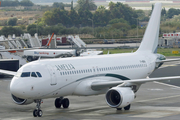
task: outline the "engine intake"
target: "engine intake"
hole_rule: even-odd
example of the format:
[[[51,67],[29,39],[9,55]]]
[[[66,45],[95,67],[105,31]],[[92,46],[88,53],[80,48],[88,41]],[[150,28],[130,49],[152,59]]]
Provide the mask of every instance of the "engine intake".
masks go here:
[[[131,88],[129,87],[114,87],[110,89],[106,94],[106,101],[109,106],[113,108],[120,108],[124,107],[128,105],[134,100],[135,96],[135,95]]]
[[[15,96],[12,94],[11,93],[13,101],[13,102],[19,105],[26,105],[30,104],[34,102],[34,100],[29,99],[25,99],[19,98]]]

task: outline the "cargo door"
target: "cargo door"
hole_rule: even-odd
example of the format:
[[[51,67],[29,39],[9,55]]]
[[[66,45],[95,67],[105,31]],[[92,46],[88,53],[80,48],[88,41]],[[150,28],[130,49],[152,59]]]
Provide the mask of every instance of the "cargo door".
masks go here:
[[[56,85],[57,83],[57,79],[55,71],[51,65],[46,65],[50,75],[50,84],[52,85]]]

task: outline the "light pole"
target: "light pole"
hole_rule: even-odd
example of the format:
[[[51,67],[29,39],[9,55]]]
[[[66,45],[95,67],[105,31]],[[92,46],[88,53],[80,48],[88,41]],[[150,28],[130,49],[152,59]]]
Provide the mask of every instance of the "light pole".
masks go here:
[[[88,18],[88,20],[91,20],[92,22],[92,33],[94,36],[94,30],[93,23],[93,19]]]

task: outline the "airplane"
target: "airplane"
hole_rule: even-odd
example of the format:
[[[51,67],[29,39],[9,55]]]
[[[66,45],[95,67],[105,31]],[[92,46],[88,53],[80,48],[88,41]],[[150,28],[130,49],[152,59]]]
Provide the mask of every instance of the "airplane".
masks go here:
[[[94,56],[86,57],[79,57],[59,59],[60,58],[52,59],[39,60],[28,63],[23,66],[16,72],[8,71],[4,70],[0,70],[0,72],[8,74],[14,75],[10,84],[10,91],[14,102],[19,105],[25,105],[30,104],[34,102],[37,104],[36,108],[33,112],[33,117],[41,117],[43,113],[40,107],[43,99],[51,98],[55,98],[55,107],[58,108],[68,108],[70,103],[68,98],[63,98],[70,95],[85,96],[89,96],[94,95],[105,94],[107,105],[118,110],[124,109],[129,111],[132,101],[136,98],[136,93],[142,84],[148,82],[166,80],[173,80],[180,79],[180,76],[163,77],[155,78],[147,78],[154,70],[159,68],[164,62],[168,62],[172,60],[165,60],[165,56],[156,53],[158,42],[161,12],[161,3],[156,3],[149,22],[144,36],[140,46],[136,52],[132,53],[111,54],[105,55]]]

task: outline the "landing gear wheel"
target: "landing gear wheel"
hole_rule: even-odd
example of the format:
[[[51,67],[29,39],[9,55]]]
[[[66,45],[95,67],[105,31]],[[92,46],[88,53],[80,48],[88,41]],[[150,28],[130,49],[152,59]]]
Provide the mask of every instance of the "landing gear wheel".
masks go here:
[[[36,108],[33,112],[33,116],[35,117],[39,116],[37,117],[41,117],[43,113],[41,109],[40,108],[40,104],[41,106],[42,100],[40,99],[36,100],[33,102],[37,103]]]
[[[32,56],[28,56],[27,59],[29,62],[33,61],[33,57]]]
[[[69,106],[69,99],[67,98],[63,99],[62,102],[63,108],[68,108]]]
[[[56,98],[55,103],[55,107],[57,108],[61,108],[61,101],[63,101],[59,98]]]
[[[122,108],[115,108],[118,110],[122,110]]]
[[[37,117],[38,113],[37,115],[37,111],[36,108],[33,112],[33,116],[36,117]]]
[[[124,107],[124,110],[130,110],[130,105],[131,107],[130,103],[128,106]]]
[[[42,110],[38,110],[37,113],[38,117],[41,117],[43,114]]]

